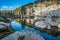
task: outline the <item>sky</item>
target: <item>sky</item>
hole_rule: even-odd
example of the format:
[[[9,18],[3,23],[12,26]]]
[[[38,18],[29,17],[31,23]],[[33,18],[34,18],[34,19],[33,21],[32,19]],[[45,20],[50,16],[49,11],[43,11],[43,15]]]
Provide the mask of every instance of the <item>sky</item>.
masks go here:
[[[35,2],[37,0],[0,0],[0,10],[13,10],[23,5],[25,5],[29,3]]]

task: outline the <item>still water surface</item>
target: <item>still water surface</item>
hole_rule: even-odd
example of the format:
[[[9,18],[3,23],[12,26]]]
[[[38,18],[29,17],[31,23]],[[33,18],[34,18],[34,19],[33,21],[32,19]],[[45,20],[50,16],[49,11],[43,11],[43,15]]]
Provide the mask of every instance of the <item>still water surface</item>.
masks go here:
[[[12,21],[11,24],[13,29],[17,31],[28,30],[28,29],[34,31],[39,34],[46,40],[60,40],[60,36],[56,37],[54,37],[50,35],[39,31],[39,30],[32,28],[31,28],[27,26],[24,27],[26,28],[22,28],[22,24],[15,21]]]

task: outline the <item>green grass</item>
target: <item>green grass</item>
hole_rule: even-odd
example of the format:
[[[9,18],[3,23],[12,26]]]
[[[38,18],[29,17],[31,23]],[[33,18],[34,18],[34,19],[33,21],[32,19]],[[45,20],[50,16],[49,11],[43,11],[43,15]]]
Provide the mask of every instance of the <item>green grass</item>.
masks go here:
[[[51,17],[53,18],[60,18],[58,15],[54,15],[54,16]]]

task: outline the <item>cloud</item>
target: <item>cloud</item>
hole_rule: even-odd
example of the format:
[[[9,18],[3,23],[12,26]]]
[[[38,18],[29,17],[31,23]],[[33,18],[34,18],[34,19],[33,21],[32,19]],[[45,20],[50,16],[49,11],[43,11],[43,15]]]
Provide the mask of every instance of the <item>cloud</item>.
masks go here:
[[[2,6],[1,10],[13,10],[15,8],[12,6]]]
[[[10,10],[13,10],[13,7],[11,6],[7,8]]]
[[[11,5],[9,8],[13,8]]]
[[[9,8],[6,6],[2,6],[2,8]]]
[[[2,6],[2,10],[7,10],[9,8],[6,6]]]

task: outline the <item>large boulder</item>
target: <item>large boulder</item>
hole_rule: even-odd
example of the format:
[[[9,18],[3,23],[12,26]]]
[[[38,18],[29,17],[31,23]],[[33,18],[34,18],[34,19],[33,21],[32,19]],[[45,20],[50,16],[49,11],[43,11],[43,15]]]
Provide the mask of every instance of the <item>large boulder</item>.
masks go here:
[[[57,26],[58,24],[58,22],[54,19],[50,18],[46,18],[45,20],[48,24],[49,22],[49,25],[53,26]]]
[[[0,25],[0,29],[6,29],[6,26]]]
[[[10,23],[0,22],[0,30],[7,30],[11,32],[12,32],[12,29]]]
[[[41,21],[39,21],[35,23],[35,25],[36,27],[44,29],[43,28],[51,29],[51,25],[47,22],[43,20]]]
[[[42,29],[47,27],[46,23],[43,21],[39,21],[35,23],[35,26],[41,28],[42,28]]]
[[[34,19],[31,19],[31,24],[34,24]]]
[[[9,27],[10,25],[10,23],[0,22],[0,25],[4,25]]]

